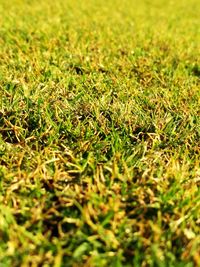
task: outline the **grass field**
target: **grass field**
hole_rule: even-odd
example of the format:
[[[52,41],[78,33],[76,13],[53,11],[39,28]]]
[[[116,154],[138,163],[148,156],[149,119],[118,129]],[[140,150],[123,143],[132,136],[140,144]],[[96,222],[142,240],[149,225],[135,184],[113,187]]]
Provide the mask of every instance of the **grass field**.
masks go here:
[[[147,0],[107,0],[71,1],[51,0],[0,0],[0,267],[49,267],[85,267],[195,267],[200,266],[200,91],[200,0],[181,1]]]

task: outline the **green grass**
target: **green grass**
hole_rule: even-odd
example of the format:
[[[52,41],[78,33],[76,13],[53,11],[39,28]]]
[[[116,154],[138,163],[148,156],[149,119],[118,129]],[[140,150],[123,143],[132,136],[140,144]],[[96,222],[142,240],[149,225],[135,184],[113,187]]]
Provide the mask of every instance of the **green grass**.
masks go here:
[[[200,32],[199,24],[200,4],[198,0],[163,1],[165,0],[141,1],[103,0],[75,1],[1,0],[0,5],[0,204],[0,267],[13,266],[42,266],[65,267],[69,266],[158,267],[193,267],[200,266],[200,137]]]

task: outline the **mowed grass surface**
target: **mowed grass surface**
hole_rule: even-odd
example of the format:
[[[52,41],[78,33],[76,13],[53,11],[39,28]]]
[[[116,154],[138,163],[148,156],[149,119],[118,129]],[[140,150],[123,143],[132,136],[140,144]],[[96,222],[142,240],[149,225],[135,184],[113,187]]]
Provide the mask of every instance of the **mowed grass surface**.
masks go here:
[[[39,1],[1,0],[0,5],[0,207],[0,267],[14,266],[64,266],[115,266],[154,266],[163,267],[200,266],[200,171],[199,167],[200,129],[200,79],[200,29],[199,25],[200,4],[198,0],[166,1],[162,0],[144,1],[93,0],[85,1]]]

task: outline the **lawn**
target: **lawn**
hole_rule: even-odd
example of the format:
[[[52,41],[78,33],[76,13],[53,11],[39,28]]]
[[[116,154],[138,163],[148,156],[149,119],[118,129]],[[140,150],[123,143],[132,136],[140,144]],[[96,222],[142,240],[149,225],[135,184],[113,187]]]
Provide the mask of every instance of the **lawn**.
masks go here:
[[[71,267],[200,267],[200,45],[200,0],[185,1],[143,0],[90,0],[86,1],[58,0],[0,0],[0,267]]]

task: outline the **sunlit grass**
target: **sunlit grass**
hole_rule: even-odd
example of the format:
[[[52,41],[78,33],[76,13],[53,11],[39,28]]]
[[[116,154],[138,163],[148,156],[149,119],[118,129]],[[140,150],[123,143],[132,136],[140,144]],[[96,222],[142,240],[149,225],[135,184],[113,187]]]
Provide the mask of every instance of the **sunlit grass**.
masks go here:
[[[0,6],[0,113],[0,266],[64,266],[130,266],[187,267],[200,266],[200,196],[199,185],[200,181],[199,154],[200,123],[199,119],[200,95],[199,87],[200,67],[199,45],[200,41],[199,23],[200,5],[197,0],[187,1],[122,1],[37,1],[2,0]]]

